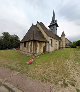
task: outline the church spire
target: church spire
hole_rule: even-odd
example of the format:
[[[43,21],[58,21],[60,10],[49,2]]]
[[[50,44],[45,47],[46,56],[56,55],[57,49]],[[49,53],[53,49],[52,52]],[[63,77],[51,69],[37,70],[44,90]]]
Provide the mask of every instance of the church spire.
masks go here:
[[[57,23],[57,20],[55,20],[55,13],[53,9],[53,13],[52,20],[49,26],[48,27],[50,28],[50,32],[51,31],[55,34],[57,35],[57,27],[59,27]]]
[[[55,19],[55,13],[53,9],[53,14],[52,21],[56,20]]]

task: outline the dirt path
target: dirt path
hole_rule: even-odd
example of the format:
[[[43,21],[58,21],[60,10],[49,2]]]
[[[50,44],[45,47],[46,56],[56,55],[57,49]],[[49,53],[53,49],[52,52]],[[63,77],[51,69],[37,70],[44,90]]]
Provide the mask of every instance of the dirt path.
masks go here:
[[[47,84],[44,84],[38,81],[31,80],[31,79],[26,77],[26,76],[19,73],[20,72],[13,71],[9,69],[4,68],[0,68],[0,79],[3,79],[4,82],[7,82],[13,85],[19,89],[23,91],[21,92],[52,92],[51,89],[51,85]]]
[[[59,85],[55,85],[57,86],[48,83],[48,84],[41,83],[40,81],[36,81],[26,77],[25,75],[21,74],[18,72],[11,70],[7,68],[1,68],[0,66],[0,80],[4,81],[3,82],[3,83],[7,83],[12,87],[14,87],[12,88],[17,90],[18,89],[20,90],[16,91],[8,91],[11,92],[79,92],[77,91],[76,91],[75,87],[71,86],[71,85],[65,88],[63,86],[63,88]],[[4,90],[6,89],[2,86],[1,88],[0,86],[0,90]],[[9,92],[7,91],[0,91],[1,92]]]

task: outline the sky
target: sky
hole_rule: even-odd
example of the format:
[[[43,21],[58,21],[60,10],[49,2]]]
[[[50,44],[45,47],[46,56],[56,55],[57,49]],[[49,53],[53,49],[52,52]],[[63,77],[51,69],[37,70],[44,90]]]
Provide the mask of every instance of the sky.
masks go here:
[[[61,36],[61,33],[64,31],[66,35],[67,38],[72,41],[75,41],[80,39],[80,0],[0,0],[0,35],[2,35],[2,32],[8,32],[12,35],[15,34],[19,36],[20,40],[21,40],[28,30],[32,24],[32,23],[35,24],[38,22],[36,21],[43,22],[47,28],[50,23],[52,19],[53,11],[54,8],[56,18],[59,26],[57,31],[58,31],[57,35]]]

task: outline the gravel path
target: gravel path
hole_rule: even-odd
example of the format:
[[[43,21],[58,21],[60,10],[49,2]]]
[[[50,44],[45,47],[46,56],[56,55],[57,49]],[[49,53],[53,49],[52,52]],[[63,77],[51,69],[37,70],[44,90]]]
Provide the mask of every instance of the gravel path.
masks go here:
[[[52,92],[51,89],[52,86],[48,84],[44,84],[38,81],[35,81],[31,79],[26,77],[26,76],[21,74],[18,72],[8,69],[4,68],[0,68],[0,79],[4,80],[3,81],[3,82],[7,82],[13,85],[17,88],[21,90],[23,92]],[[0,89],[3,90],[4,89],[4,90],[6,89],[2,86]],[[1,91],[0,90],[0,92],[1,92]],[[5,91],[3,91],[3,92],[4,92]],[[6,92],[7,92],[7,91],[6,90]],[[17,90],[17,92],[18,92],[18,91]]]

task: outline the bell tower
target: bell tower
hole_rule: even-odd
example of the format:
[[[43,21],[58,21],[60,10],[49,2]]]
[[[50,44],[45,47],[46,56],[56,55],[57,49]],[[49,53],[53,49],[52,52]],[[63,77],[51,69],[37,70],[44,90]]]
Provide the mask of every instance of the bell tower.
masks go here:
[[[52,20],[49,26],[48,27],[50,28],[50,32],[51,31],[55,34],[57,35],[57,27],[59,27],[57,23],[57,20],[55,20],[55,13],[53,9],[53,13]]]

